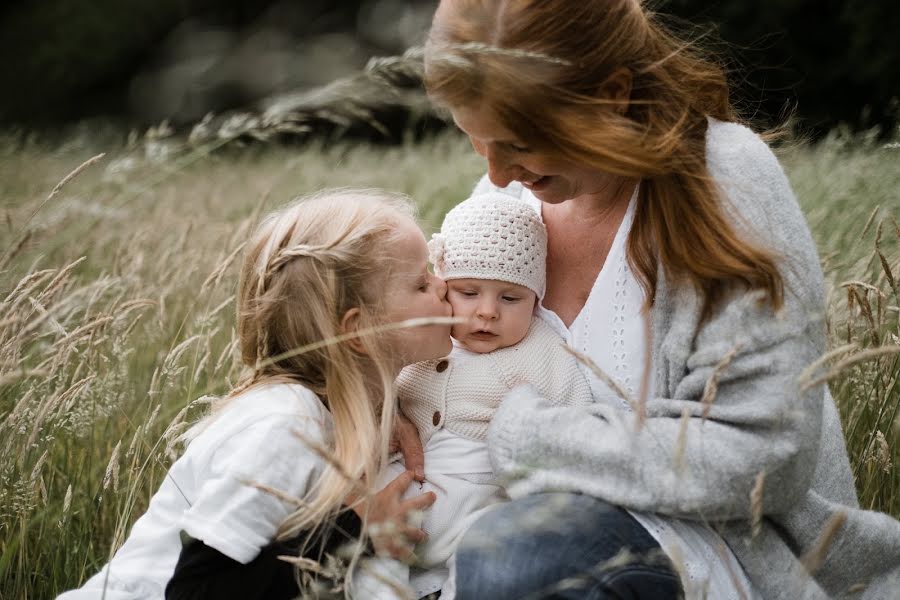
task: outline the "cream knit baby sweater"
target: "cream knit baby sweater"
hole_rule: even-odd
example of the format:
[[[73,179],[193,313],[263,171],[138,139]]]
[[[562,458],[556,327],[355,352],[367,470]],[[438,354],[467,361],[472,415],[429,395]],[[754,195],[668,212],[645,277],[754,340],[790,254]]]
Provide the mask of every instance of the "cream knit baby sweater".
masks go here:
[[[592,402],[589,384],[575,357],[564,349],[564,342],[546,322],[535,316],[525,338],[517,344],[482,355],[483,360],[461,360],[453,356],[414,364],[404,369],[397,380],[400,404],[403,412],[417,427],[424,446],[436,430],[442,427],[459,436],[478,441],[486,441],[489,424],[504,395],[519,384],[531,383],[555,406],[586,406]]]

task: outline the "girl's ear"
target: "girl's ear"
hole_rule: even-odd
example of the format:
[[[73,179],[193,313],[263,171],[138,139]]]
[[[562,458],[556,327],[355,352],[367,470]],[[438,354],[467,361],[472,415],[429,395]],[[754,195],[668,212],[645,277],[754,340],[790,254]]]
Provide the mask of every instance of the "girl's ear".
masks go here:
[[[348,310],[344,315],[341,320],[340,326],[341,334],[349,334],[358,332],[361,310],[355,307]],[[360,338],[352,338],[347,342],[353,350],[361,354],[366,354],[365,346]]]
[[[625,114],[628,109],[632,88],[633,77],[629,69],[623,67],[616,70],[608,77],[601,87],[601,93],[602,97],[621,103],[615,109],[621,114]]]

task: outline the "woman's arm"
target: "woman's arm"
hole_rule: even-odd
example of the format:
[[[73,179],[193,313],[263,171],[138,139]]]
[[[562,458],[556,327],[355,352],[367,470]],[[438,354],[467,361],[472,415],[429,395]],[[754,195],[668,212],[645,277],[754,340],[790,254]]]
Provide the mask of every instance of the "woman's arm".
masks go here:
[[[807,489],[816,465],[824,397],[822,384],[803,389],[799,375],[821,354],[821,315],[804,314],[793,300],[785,316],[757,308],[748,293],[746,302],[734,300],[699,331],[693,350],[677,348],[672,354],[687,351],[683,361],[670,357],[664,347],[654,359],[664,363],[656,381],[671,397],[656,397],[646,400],[644,422],[637,424],[637,414],[599,403],[580,409],[553,406],[529,388],[517,389],[504,399],[492,422],[488,438],[495,473],[509,482],[508,490],[513,497],[544,490],[582,491],[621,506],[692,518],[728,519],[788,510]],[[691,300],[683,297],[677,304],[684,306]]]
[[[700,362],[697,352],[688,360],[692,370],[681,379],[673,398],[651,398],[646,402],[646,418],[638,424],[637,415],[599,402],[586,409],[553,406],[530,388],[518,388],[505,398],[490,427],[489,442],[495,473],[509,482],[508,492],[515,497],[542,490],[582,491],[621,506],[692,518],[728,519],[786,510],[806,491],[813,473],[820,432],[823,391],[821,384],[803,391],[798,380],[799,373],[784,366],[811,362],[817,357],[800,333],[768,347],[735,355],[728,367],[721,368],[716,360]],[[709,382],[715,380],[717,390],[702,401]]]

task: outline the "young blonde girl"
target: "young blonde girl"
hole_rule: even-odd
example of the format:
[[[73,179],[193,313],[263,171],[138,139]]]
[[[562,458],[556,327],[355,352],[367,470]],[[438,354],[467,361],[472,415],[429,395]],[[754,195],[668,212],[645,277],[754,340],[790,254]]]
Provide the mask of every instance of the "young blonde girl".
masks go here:
[[[425,240],[404,197],[373,190],[331,190],[295,202],[265,219],[248,245],[238,293],[238,330],[242,361],[248,372],[237,388],[214,405],[213,413],[196,427],[183,456],[174,463],[147,509],[113,559],[80,589],[61,595],[64,600],[87,598],[125,599],[215,597],[267,598],[296,597],[298,590],[293,567],[277,558],[279,554],[302,554],[315,559],[351,540],[358,554],[365,524],[388,522],[410,541],[422,540],[423,532],[405,525],[407,511],[427,507],[434,499],[429,493],[403,502],[400,498],[413,477],[407,472],[376,494],[360,482],[376,481],[394,419],[393,379],[405,364],[446,355],[450,348],[449,324],[401,328],[382,327],[411,318],[441,319],[450,315],[445,283],[428,272]],[[383,544],[388,551],[402,556],[404,545],[394,541]]]

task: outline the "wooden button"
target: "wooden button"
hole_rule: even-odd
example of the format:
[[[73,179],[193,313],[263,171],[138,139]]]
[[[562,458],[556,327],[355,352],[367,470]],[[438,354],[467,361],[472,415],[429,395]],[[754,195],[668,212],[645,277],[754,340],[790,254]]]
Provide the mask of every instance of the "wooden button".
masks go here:
[[[445,372],[449,365],[449,363],[447,360],[442,360],[437,363],[436,367],[436,371],[440,373]]]
[[[438,426],[440,422],[441,418],[441,415],[439,411],[435,411],[433,415],[432,422],[434,426]]]

